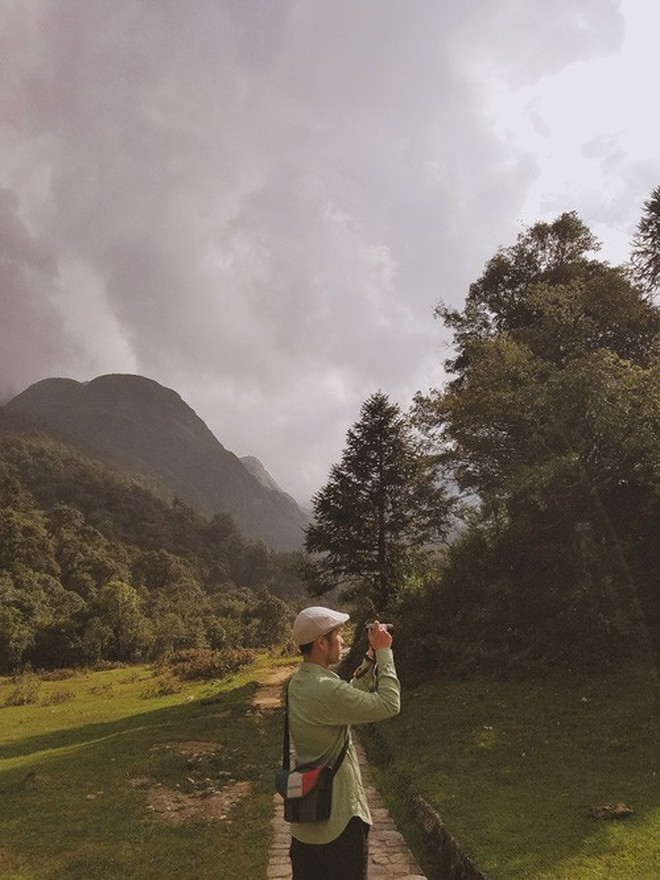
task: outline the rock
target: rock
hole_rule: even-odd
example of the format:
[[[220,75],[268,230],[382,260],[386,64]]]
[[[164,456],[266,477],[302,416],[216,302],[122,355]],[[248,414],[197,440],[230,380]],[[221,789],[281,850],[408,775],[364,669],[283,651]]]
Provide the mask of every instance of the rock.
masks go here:
[[[634,812],[632,808],[622,803],[618,803],[614,805],[607,804],[596,807],[592,807],[589,811],[589,815],[596,819],[611,820],[617,820],[627,818]]]

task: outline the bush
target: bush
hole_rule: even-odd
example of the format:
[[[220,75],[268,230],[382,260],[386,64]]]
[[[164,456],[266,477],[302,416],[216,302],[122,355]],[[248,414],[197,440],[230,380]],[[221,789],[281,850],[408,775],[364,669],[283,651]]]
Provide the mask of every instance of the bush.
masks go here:
[[[402,604],[396,631],[395,646],[399,671],[418,681],[436,668],[449,668],[455,676],[482,673],[512,674],[544,674],[557,668],[613,668],[638,662],[645,641],[643,632],[624,603],[626,592],[615,583],[609,583],[605,559],[598,560],[603,570],[594,567],[588,578],[580,569],[580,555],[568,542],[545,535],[537,539],[508,524],[495,528],[480,523],[466,530],[453,544],[443,570],[417,595]]]
[[[140,674],[137,670],[134,670],[120,680],[122,684],[129,684],[138,682],[143,680],[144,676]]]
[[[103,694],[109,695],[108,694],[112,693],[113,687],[111,683],[108,682],[104,683],[93,685],[88,688],[88,693],[93,696],[97,696]]]
[[[22,706],[36,703],[38,699],[41,683],[36,675],[31,672],[27,672],[20,675],[14,676],[12,680],[14,686],[5,699],[4,706]]]
[[[71,701],[76,697],[73,691],[66,689],[62,689],[60,690],[55,690],[42,701],[42,706],[48,706],[55,705]]]
[[[168,696],[178,693],[182,690],[182,682],[174,675],[169,673],[157,680],[142,692],[141,697],[147,699]]]
[[[180,678],[188,680],[211,679],[221,679],[245,666],[252,660],[253,654],[250,650],[241,648],[227,648],[220,650],[215,650],[203,648],[192,648],[178,651],[169,656],[165,662]]]
[[[44,670],[39,670],[38,675],[41,681],[49,682],[50,681],[63,681],[74,677],[80,673],[77,670],[69,668],[60,668],[62,669]]]
[[[106,660],[98,660],[92,667],[94,671],[108,671],[127,668],[128,664],[122,661]]]

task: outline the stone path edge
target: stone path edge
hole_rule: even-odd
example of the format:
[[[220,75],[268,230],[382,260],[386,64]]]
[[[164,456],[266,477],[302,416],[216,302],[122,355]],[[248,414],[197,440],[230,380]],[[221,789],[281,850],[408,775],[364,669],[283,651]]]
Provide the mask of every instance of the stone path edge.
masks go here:
[[[398,784],[397,789],[403,792],[413,820],[422,833],[433,862],[429,880],[437,877],[443,880],[490,880],[489,876],[483,872],[463,850],[458,842],[449,831],[439,814],[416,789],[410,779],[403,773],[395,773]],[[370,725],[362,740],[367,742],[371,739],[387,762],[392,760],[391,752],[387,744],[374,726]],[[369,760],[379,766],[379,759],[370,756]]]

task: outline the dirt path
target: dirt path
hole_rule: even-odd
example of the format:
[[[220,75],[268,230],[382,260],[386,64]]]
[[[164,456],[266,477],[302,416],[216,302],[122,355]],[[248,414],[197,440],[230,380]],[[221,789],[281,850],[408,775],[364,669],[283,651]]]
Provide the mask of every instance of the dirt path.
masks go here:
[[[265,711],[279,709],[281,705],[281,694],[282,686],[295,670],[298,666],[275,667],[269,676],[260,686],[256,692],[253,701],[253,706],[258,710]]]
[[[355,744],[359,758],[362,777],[374,823],[370,833],[370,853],[369,880],[427,880],[422,872],[384,805],[373,783],[368,763],[362,747],[356,740]],[[291,838],[288,824],[283,820],[282,799],[277,793],[273,798],[274,808],[272,820],[273,841],[271,845],[267,875],[268,880],[291,880],[291,870],[288,852]],[[282,667],[274,671],[255,694],[254,702],[255,708],[264,711],[279,709],[281,704],[280,698],[282,685],[296,667]]]

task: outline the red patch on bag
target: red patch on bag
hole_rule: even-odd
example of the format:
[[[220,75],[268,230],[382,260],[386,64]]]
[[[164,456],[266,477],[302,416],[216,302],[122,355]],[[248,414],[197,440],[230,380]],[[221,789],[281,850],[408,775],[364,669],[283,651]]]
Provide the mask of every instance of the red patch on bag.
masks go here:
[[[319,767],[306,771],[302,775],[302,790],[301,795],[303,796],[313,789],[317,781],[319,776],[323,770],[323,766],[319,766]]]

